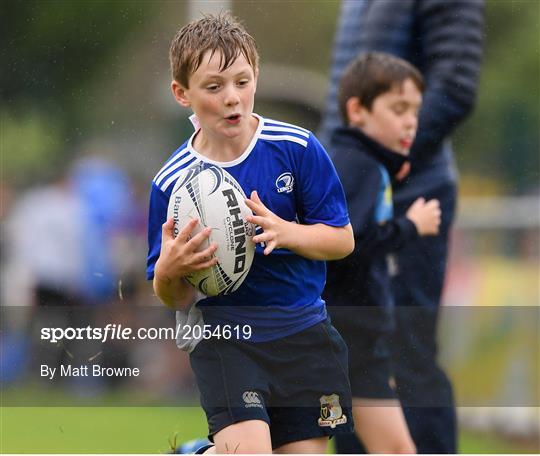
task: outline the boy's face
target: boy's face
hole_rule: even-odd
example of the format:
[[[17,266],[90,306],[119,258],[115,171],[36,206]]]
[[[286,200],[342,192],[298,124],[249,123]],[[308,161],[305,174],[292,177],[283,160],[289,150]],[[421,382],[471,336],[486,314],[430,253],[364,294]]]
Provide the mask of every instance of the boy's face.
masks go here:
[[[220,71],[220,62],[221,54],[218,50],[210,57],[212,51],[208,51],[204,54],[201,64],[189,79],[189,88],[182,87],[177,81],[173,81],[172,86],[173,93],[178,102],[185,107],[191,107],[197,117],[202,129],[207,134],[219,138],[235,138],[250,130],[249,125],[254,121],[252,116],[257,78],[253,69],[242,53],[231,66],[223,71]]]
[[[408,155],[416,134],[418,123],[418,114],[422,100],[422,94],[411,79],[406,79],[402,85],[394,85],[392,89],[378,96],[374,101],[370,111],[361,105],[357,97],[350,98],[347,103],[347,109],[349,121],[349,125],[361,129],[363,133],[375,140],[387,148],[397,153]]]

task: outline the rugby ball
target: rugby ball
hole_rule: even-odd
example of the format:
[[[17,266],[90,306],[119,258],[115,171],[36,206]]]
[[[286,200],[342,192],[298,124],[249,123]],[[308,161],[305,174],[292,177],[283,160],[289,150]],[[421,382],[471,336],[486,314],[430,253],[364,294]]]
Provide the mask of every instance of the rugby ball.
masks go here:
[[[174,237],[192,218],[198,218],[200,222],[192,233],[192,237],[206,227],[213,228],[208,242],[203,243],[200,250],[207,248],[214,241],[218,247],[214,255],[218,257],[219,263],[210,268],[185,276],[186,280],[208,297],[232,293],[242,284],[250,269],[254,256],[255,246],[252,240],[256,226],[246,221],[246,217],[253,214],[244,201],[246,197],[241,187],[229,173],[220,167],[212,164],[202,163],[186,169],[179,177],[172,191],[169,202],[167,219],[174,218]]]

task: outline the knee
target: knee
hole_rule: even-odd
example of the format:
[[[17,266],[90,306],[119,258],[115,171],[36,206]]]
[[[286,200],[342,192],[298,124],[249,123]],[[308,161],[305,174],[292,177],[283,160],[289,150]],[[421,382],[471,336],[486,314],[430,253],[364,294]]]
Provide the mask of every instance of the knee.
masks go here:
[[[403,439],[399,441],[391,442],[391,446],[384,451],[385,453],[404,454],[416,454],[417,450],[415,445],[412,439],[406,438],[408,439]]]
[[[272,454],[272,448],[267,445],[263,443],[251,442],[242,440],[238,441],[231,440],[227,442],[222,442],[216,445],[215,450],[217,454]]]
[[[214,436],[214,440],[216,448],[216,453],[221,454],[235,453],[246,454],[251,454],[272,453],[272,447],[269,427],[267,423],[261,420],[249,420],[230,425],[216,433]]]
[[[406,442],[400,442],[396,452],[398,454],[416,454],[417,452],[416,446],[412,440],[410,440]]]
[[[408,439],[403,441],[394,441],[380,442],[374,445],[370,445],[367,449],[369,453],[378,454],[417,454],[415,443]]]

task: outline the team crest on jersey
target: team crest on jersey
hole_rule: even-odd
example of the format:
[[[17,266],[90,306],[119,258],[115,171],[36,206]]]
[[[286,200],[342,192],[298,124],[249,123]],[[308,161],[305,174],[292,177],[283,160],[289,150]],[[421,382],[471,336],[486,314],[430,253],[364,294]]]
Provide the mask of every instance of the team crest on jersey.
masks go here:
[[[278,193],[291,193],[293,190],[294,182],[294,178],[290,172],[283,173],[277,178],[275,183]]]
[[[320,412],[321,416],[318,420],[318,425],[322,427],[329,427],[334,428],[338,425],[347,423],[347,418],[345,414],[343,414],[342,409],[339,403],[339,396],[336,394],[332,394],[327,396],[324,395],[319,398],[321,408]]]

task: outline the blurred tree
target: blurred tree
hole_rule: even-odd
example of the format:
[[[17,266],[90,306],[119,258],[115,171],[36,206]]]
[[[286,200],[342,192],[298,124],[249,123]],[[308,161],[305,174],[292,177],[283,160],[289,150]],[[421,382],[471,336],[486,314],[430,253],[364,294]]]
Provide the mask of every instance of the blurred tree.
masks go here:
[[[152,5],[148,2],[135,3],[95,1],[71,1],[10,0],[2,2],[0,37],[2,44],[0,82],[1,115],[3,120],[4,137],[2,149],[3,163],[2,173],[13,178],[30,179],[39,168],[46,169],[48,163],[52,166],[65,152],[66,143],[72,147],[80,130],[80,114],[86,109],[89,95],[86,88],[107,56],[115,51],[149,12]]]
[[[3,1],[2,24],[0,31],[0,39],[3,43],[2,66],[3,70],[0,74],[0,81],[2,89],[2,101],[9,104],[18,102],[22,99],[52,102],[61,106],[63,110],[71,108],[79,108],[80,98],[84,86],[94,75],[101,61],[123,43],[130,31],[142,21],[149,8],[146,2],[139,2],[134,6],[124,2],[80,1],[75,2],[30,0],[20,1]]]
[[[0,94],[3,131],[3,175],[29,182],[42,171],[55,166],[80,141],[96,133],[121,135],[135,142],[150,141],[140,149],[161,151],[165,156],[169,148],[154,144],[165,139],[176,146],[185,132],[179,132],[180,114],[168,91],[167,46],[174,33],[185,21],[184,12],[185,2],[156,1],[142,2],[3,0],[0,18],[0,39],[3,45],[0,54]],[[538,183],[540,139],[540,3],[536,0],[491,0],[486,3],[485,52],[477,110],[455,136],[458,163],[462,173],[491,177],[504,185],[493,185],[506,194],[528,191]],[[340,1],[324,0],[309,2],[300,0],[280,1],[233,0],[233,12],[244,21],[257,40],[263,64],[291,65],[328,75],[332,42]],[[149,154],[145,166],[153,170],[153,155]]]
[[[538,189],[540,161],[540,3],[535,0],[488,1],[486,7],[485,52],[481,78],[480,92],[476,109],[470,119],[458,132],[455,138],[459,168],[470,174],[489,176],[502,182],[503,193],[517,194]]]
[[[302,0],[272,1],[246,0],[235,0],[233,4],[235,14],[244,20],[248,29],[254,36],[261,54],[261,63],[270,62],[291,65],[317,71],[323,74],[329,73],[333,38],[340,6],[340,2],[335,0],[325,1],[319,0],[312,2]]]

